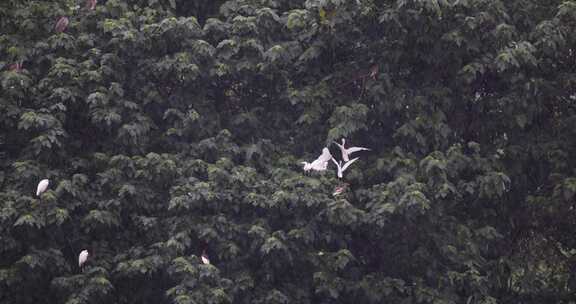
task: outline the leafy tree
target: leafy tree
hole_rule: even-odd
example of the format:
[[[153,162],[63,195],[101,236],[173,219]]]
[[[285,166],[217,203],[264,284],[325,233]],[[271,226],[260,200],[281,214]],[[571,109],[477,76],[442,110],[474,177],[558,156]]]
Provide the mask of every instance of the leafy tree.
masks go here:
[[[576,95],[576,5],[574,1],[424,0],[375,1],[371,0],[263,0],[194,1],[174,0],[100,0],[95,6],[70,0],[40,1],[4,0],[0,5],[0,294],[1,303],[435,303],[575,303],[576,238],[575,211]],[[327,172],[305,175],[299,162],[317,157],[323,147],[342,137],[373,150],[362,154],[340,182],[331,166]],[[34,187],[41,179],[50,178],[49,190],[37,198]],[[78,254],[85,248],[91,253],[84,269],[77,267]],[[332,196],[333,189],[345,182],[350,185],[342,195]],[[70,20],[62,32],[54,29],[61,16]],[[208,254],[212,264],[202,264],[200,254]]]

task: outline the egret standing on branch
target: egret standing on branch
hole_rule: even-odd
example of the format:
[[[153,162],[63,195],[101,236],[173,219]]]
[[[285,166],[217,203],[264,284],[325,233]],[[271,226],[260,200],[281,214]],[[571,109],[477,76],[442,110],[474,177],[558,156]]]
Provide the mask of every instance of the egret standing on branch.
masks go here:
[[[205,264],[210,264],[210,261],[205,251],[204,250],[201,256],[201,259],[204,265]]]
[[[37,190],[36,195],[39,196],[44,192],[46,191],[49,185],[49,181],[48,179],[44,179],[40,181],[37,187]]]
[[[344,162],[348,162],[349,160],[349,156],[353,153],[360,151],[370,150],[370,149],[362,147],[351,147],[347,149],[345,147],[345,140],[346,139],[342,138],[342,144],[338,144],[337,142],[334,142],[340,149],[342,153],[342,160],[343,158]]]
[[[338,170],[337,172],[338,178],[342,178],[343,176],[343,172],[353,163],[357,160],[358,160],[358,157],[344,163],[344,165],[342,165],[342,161],[338,162],[333,158],[330,159],[336,164]]]
[[[302,162],[303,165],[304,163],[304,171],[314,170],[317,171],[323,171],[327,169],[328,161],[333,158],[332,157],[331,153],[327,147],[323,147],[322,154],[315,160],[311,163],[306,162]]]
[[[82,267],[85,263],[86,262],[89,255],[89,254],[88,250],[82,250],[79,255],[78,262],[80,269],[82,269]]]

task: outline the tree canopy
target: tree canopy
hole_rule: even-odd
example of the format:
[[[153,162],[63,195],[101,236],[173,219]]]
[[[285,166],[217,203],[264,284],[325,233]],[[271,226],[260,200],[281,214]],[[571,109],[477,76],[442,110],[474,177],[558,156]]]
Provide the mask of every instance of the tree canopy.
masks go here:
[[[547,303],[576,303],[576,67],[576,2],[572,0],[200,0],[69,0],[35,1],[5,0],[0,2],[0,303],[176,303],[428,303],[432,304]],[[340,152],[333,142],[345,138],[352,145],[369,147],[339,181],[332,163],[326,172],[304,173],[300,162],[315,159],[326,145],[336,157]],[[82,270],[78,266],[78,254],[85,249],[91,253]],[[36,197],[37,182],[50,179],[48,190]],[[333,196],[334,187],[349,184],[341,195]],[[201,253],[208,255],[212,264],[202,264]]]

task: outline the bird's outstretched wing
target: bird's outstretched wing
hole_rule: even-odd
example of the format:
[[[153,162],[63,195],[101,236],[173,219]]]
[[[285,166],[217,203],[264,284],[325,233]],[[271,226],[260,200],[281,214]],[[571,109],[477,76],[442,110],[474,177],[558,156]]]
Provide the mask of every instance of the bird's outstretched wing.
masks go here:
[[[372,149],[361,147],[351,147],[347,149],[347,150],[349,154],[360,151],[364,151],[366,150],[370,151]]]
[[[342,171],[344,171],[353,163],[360,158],[357,158],[359,157],[352,159],[344,164],[342,167]]]

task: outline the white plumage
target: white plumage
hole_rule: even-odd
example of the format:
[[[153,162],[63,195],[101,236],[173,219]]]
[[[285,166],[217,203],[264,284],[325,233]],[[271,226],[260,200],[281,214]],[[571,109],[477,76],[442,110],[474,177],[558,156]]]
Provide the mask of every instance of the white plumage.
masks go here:
[[[80,252],[78,260],[79,267],[81,268],[84,263],[86,262],[89,255],[89,254],[87,250],[84,250]]]
[[[328,161],[333,158],[332,157],[331,153],[327,147],[323,147],[322,154],[315,160],[311,163],[306,162],[302,162],[303,165],[304,163],[304,171],[314,170],[317,171],[323,171],[327,169]]]
[[[347,161],[343,166],[341,161],[339,162],[338,162],[333,158],[330,159],[336,164],[336,165],[338,169],[337,174],[339,179],[343,177],[343,173],[351,164],[355,162],[358,158],[355,158],[349,161]]]
[[[369,148],[359,147],[354,147],[346,148],[345,145],[345,140],[346,139],[342,138],[342,144],[338,144],[337,142],[333,142],[340,148],[342,155],[342,160],[343,158],[344,162],[348,162],[349,160],[349,156],[353,153],[360,151],[365,151],[365,150],[369,151],[370,150]]]
[[[204,253],[201,255],[201,259],[204,264],[210,264],[210,261],[206,253]]]
[[[38,196],[47,190],[49,184],[49,180],[47,179],[42,179],[38,184],[36,194]]]

